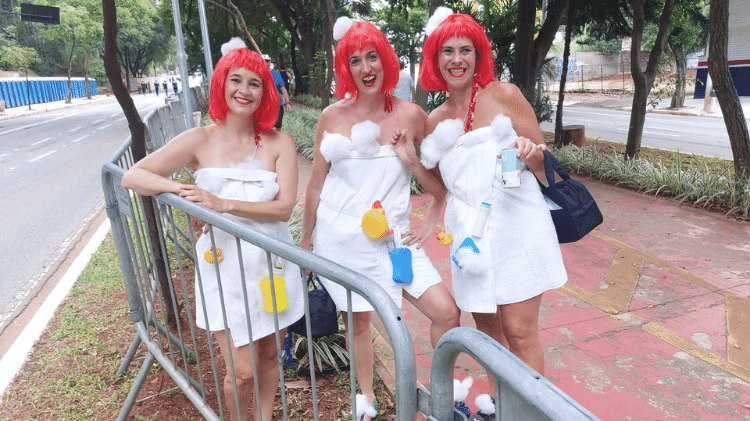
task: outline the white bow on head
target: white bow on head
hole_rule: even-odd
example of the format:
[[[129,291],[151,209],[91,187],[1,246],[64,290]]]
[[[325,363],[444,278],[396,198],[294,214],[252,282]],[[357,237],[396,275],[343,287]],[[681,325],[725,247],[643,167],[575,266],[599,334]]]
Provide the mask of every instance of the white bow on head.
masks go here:
[[[221,48],[222,56],[226,55],[230,51],[234,49],[241,48],[246,48],[246,44],[238,37],[234,37],[230,39],[230,40],[223,44]]]
[[[335,41],[340,41],[346,33],[352,27],[354,22],[349,18],[345,16],[340,16],[337,20],[334,25],[333,30],[333,37]]]
[[[425,32],[428,37],[447,17],[448,17],[454,13],[453,10],[447,7],[439,6],[435,11],[432,16],[428,20],[425,28]]]

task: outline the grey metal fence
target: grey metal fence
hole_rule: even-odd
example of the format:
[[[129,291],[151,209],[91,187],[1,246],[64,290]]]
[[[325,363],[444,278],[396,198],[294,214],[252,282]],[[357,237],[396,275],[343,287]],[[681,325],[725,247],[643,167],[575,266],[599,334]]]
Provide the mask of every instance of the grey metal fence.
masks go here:
[[[146,347],[147,353],[117,419],[126,420],[153,364],[158,363],[205,419],[224,420],[227,409],[222,394],[223,368],[210,333],[196,327],[194,315],[204,309],[196,308],[195,298],[200,292],[193,289],[192,271],[197,261],[193,231],[188,221],[191,216],[204,220],[210,227],[209,236],[217,229],[232,235],[238,244],[246,242],[266,250],[268,273],[272,274],[272,254],[327,278],[345,287],[350,309],[352,292],[362,295],[373,305],[384,325],[393,351],[396,371],[395,388],[396,419],[400,421],[414,421],[418,408],[431,420],[461,419],[462,415],[453,411],[453,362],[458,352],[467,352],[495,376],[498,386],[497,402],[501,403],[501,420],[524,419],[541,414],[551,420],[595,420],[595,417],[487,336],[472,329],[454,329],[442,339],[435,352],[431,382],[432,395],[424,388],[417,389],[415,356],[406,323],[400,311],[384,290],[366,277],[294,245],[269,237],[173,194],[144,197],[122,188],[120,182],[124,173],[133,163],[129,138],[101,170],[107,213],[110,219],[128,301],[130,317],[137,332],[118,371],[118,376],[128,370],[141,344]],[[176,101],[152,111],[145,119],[147,127],[147,149],[153,152],[187,127],[187,117]],[[288,403],[286,398],[282,357],[282,340],[278,332],[278,314],[274,303],[275,338],[278,357],[283,418],[288,419]],[[306,408],[312,407],[314,420],[319,420],[314,364],[310,364],[312,399]],[[352,408],[356,412],[354,363],[350,363],[350,397]],[[310,333],[309,304],[305,294],[304,301],[307,329]],[[153,213],[155,226],[149,226],[148,213]],[[309,362],[315,359],[311,345],[308,349]],[[230,360],[228,369],[234,371],[234,364]],[[256,357],[252,351],[253,373]],[[255,375],[255,393],[259,386]]]

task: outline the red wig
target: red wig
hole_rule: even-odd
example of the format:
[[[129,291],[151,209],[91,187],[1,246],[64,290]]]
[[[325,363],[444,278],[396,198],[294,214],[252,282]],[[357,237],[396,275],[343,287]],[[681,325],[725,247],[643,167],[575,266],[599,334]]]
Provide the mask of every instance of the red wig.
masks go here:
[[[398,83],[400,69],[398,57],[390,43],[383,33],[370,22],[361,21],[353,24],[337,44],[335,59],[335,71],[337,79],[336,96],[343,99],[349,93],[356,97],[358,92],[349,68],[349,57],[356,52],[365,50],[367,48],[374,48],[380,57],[384,74],[384,79],[380,90],[387,98]]]
[[[217,123],[225,120],[229,108],[225,99],[225,88],[227,76],[231,70],[238,68],[244,68],[257,74],[261,77],[263,85],[263,94],[260,104],[251,117],[254,121],[256,130],[260,132],[266,131],[275,125],[278,116],[280,99],[270,69],[260,54],[245,48],[236,48],[226,53],[218,62],[212,75],[209,100],[209,116]]]
[[[429,91],[441,90],[447,92],[447,84],[440,72],[437,56],[446,40],[453,37],[464,37],[469,39],[473,42],[476,53],[476,62],[474,79],[482,88],[495,79],[495,62],[489,40],[484,30],[471,16],[464,14],[451,14],[427,37],[423,49],[423,57],[420,70],[420,82],[425,89]]]

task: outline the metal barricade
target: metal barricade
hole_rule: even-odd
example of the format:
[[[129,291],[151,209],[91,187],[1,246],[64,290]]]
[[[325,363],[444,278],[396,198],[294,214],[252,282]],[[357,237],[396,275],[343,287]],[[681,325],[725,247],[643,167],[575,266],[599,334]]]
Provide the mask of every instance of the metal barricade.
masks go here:
[[[269,275],[272,271],[272,253],[347,288],[348,309],[351,309],[351,292],[361,295],[371,303],[384,325],[392,348],[396,371],[395,386],[396,416],[399,421],[414,421],[417,409],[434,421],[466,419],[453,409],[453,367],[458,353],[465,352],[486,368],[496,379],[497,420],[597,420],[594,416],[488,336],[474,329],[458,328],[449,331],[439,342],[432,360],[431,392],[417,387],[415,356],[412,341],[400,311],[382,288],[364,276],[294,245],[266,236],[173,194],[166,193],[153,197],[144,197],[120,187],[122,175],[133,163],[129,138],[102,168],[102,179],[107,213],[110,219],[128,301],[130,315],[136,334],[117,373],[118,377],[128,369],[142,343],[148,351],[117,419],[124,420],[132,408],[153,364],[158,363],[205,419],[224,420],[226,407],[222,394],[222,367],[209,332],[195,328],[195,298],[199,291],[193,291],[188,268],[196,264],[195,235],[188,221],[191,216],[205,221],[212,228],[231,234],[238,243],[247,242],[265,250]],[[185,128],[184,113],[178,102],[170,102],[146,115],[148,151],[156,150]],[[278,312],[275,321],[283,419],[288,420],[282,356],[282,340],[278,332]],[[314,364],[310,364],[312,403],[314,420],[319,420]],[[356,411],[354,362],[350,366],[350,397],[352,409]],[[307,332],[311,332],[307,294],[304,301]],[[155,226],[148,227],[147,213],[153,213]],[[198,348],[208,349],[208,357],[201,357]],[[314,360],[311,345],[308,349],[309,362]],[[256,395],[258,391],[257,377],[254,377]],[[228,369],[235,370],[231,360]],[[254,351],[251,358],[255,369]]]
[[[393,347],[396,367],[400,374],[396,382],[396,409],[398,421],[413,420],[416,412],[416,368],[411,339],[400,311],[382,288],[363,276],[289,243],[282,242],[254,231],[242,224],[235,222],[173,194],[162,194],[155,197],[142,197],[121,187],[121,178],[133,162],[129,139],[102,168],[102,177],[107,213],[110,218],[128,300],[130,316],[137,332],[118,371],[118,376],[128,369],[141,343],[146,346],[148,352],[117,419],[123,420],[127,417],[153,364],[157,362],[205,418],[212,420],[224,419],[226,409],[222,394],[222,369],[211,336],[195,326],[195,295],[185,268],[196,262],[194,233],[184,221],[193,215],[215,228],[235,236],[236,242],[246,242],[265,249],[271,273],[271,254],[285,259],[346,287],[350,307],[352,292],[362,295],[374,306],[384,324]],[[156,109],[146,116],[148,143],[156,147],[169,140],[165,133],[155,136],[159,126],[169,127],[162,109]],[[284,419],[288,419],[281,348],[283,340],[276,329],[276,346],[278,351]],[[313,392],[312,406],[315,420],[319,417],[315,395],[315,370],[311,363],[310,374]],[[169,116],[173,122],[181,120],[180,109],[172,103],[163,107],[179,114]],[[209,360],[201,360],[198,347],[208,347]],[[311,331],[309,323],[309,304],[304,296],[307,331]],[[149,227],[146,214],[154,211],[156,226]],[[356,411],[355,388],[351,387],[352,409]],[[350,364],[350,377],[354,386],[354,364]],[[208,405],[210,390],[216,390],[210,400],[216,404]],[[314,360],[312,347],[308,347],[310,361]],[[173,123],[177,133],[182,125]],[[158,254],[164,256],[161,260],[154,258]],[[274,320],[278,328],[278,313]]]
[[[495,379],[496,421],[532,420],[537,421],[594,421],[599,419],[587,410],[489,336],[475,329],[460,327],[450,330],[442,337],[436,346],[431,365],[430,392],[423,388],[419,389],[419,411],[429,415],[428,420],[432,421],[445,420],[465,420],[464,415],[453,411],[453,368],[459,353],[466,353],[482,365]]]

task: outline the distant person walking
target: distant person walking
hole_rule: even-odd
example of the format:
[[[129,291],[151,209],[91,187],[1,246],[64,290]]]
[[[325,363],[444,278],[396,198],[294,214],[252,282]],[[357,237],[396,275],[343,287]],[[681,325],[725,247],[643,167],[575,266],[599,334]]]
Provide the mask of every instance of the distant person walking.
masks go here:
[[[173,91],[176,95],[178,92],[178,85],[176,80],[173,80],[172,83]]]
[[[164,89],[165,96],[166,96],[170,95],[168,93],[168,86],[166,82],[166,79],[162,84],[162,85]]]
[[[291,106],[288,92],[285,86],[284,80],[279,72],[273,69],[273,67],[270,56],[264,53],[263,57],[272,73],[275,85],[279,94],[280,100],[278,118],[275,126],[277,129],[281,129],[285,108],[289,111],[291,111]]]
[[[413,80],[409,72],[405,70],[405,64],[400,61],[400,69],[398,82],[395,88],[394,87],[393,95],[400,98],[405,100],[411,102],[414,93]]]
[[[159,83],[157,82],[155,82],[154,85],[156,96],[159,96]]]

